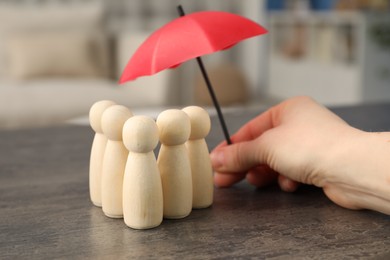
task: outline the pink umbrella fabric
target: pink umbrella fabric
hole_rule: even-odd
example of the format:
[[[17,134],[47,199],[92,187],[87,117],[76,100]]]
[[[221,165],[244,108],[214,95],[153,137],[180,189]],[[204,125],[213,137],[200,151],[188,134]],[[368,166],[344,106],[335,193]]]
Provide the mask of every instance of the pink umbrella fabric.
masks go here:
[[[152,75],[168,68],[173,68],[190,59],[198,57],[231,47],[240,41],[248,38],[267,33],[267,30],[258,24],[244,17],[232,13],[217,11],[203,11],[186,15],[176,19],[165,25],[150,35],[150,37],[139,47],[126,66],[119,82],[123,83],[130,80],[133,80],[141,76]]]
[[[200,56],[208,54],[231,47],[240,41],[251,37],[267,33],[267,30],[258,24],[244,17],[230,13],[215,11],[204,11],[185,15],[183,8],[179,4],[178,11],[181,17],[176,19],[162,27],[153,33],[137,50],[126,66],[120,79],[120,83],[135,79],[141,76],[151,75],[168,68],[173,68],[178,66],[183,62],[193,58],[196,58],[217,113],[227,144],[232,143],[220,106]]]

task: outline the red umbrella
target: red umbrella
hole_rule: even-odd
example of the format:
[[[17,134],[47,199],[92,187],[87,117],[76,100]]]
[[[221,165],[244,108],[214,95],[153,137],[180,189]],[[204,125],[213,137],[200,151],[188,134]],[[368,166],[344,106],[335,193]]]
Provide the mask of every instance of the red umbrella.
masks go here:
[[[200,67],[211,95],[214,104],[217,110],[227,142],[231,143],[229,135],[217,100],[203,64],[200,58],[200,56],[229,48],[242,40],[255,36],[267,33],[267,30],[258,24],[244,17],[231,13],[216,11],[205,11],[193,13],[185,16],[181,6],[179,6],[180,17],[163,26],[152,34],[146,40],[136,51],[126,66],[120,79],[120,83],[135,79],[141,76],[151,75],[168,68],[173,68],[190,59],[197,58]]]

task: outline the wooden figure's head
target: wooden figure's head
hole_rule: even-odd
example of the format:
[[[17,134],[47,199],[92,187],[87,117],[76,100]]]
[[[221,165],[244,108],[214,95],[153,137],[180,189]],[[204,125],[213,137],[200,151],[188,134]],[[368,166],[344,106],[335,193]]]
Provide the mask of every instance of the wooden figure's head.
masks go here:
[[[144,153],[151,152],[157,146],[159,138],[158,128],[155,122],[152,118],[145,116],[134,116],[127,120],[124,125],[123,130],[123,142],[126,148],[130,151],[138,153]]]
[[[170,146],[183,144],[189,139],[191,128],[190,120],[186,113],[180,110],[176,109],[171,109],[164,111],[159,115],[157,119],[157,123],[159,131],[159,137],[162,144]]]
[[[202,139],[206,137],[210,131],[211,127],[211,123],[209,114],[206,110],[198,106],[190,106],[183,109],[183,111],[189,116],[191,124],[191,131],[190,138],[191,140]]]
[[[121,105],[115,105],[106,109],[103,113],[101,121],[102,130],[104,134],[109,140],[118,141],[122,141],[122,131],[125,123],[129,118],[133,116],[133,115],[130,110],[126,107]]]
[[[115,105],[115,102],[108,100],[104,100],[94,103],[90,109],[89,114],[89,118],[90,124],[93,130],[97,133],[102,133],[101,121],[103,112],[108,108],[111,106]]]

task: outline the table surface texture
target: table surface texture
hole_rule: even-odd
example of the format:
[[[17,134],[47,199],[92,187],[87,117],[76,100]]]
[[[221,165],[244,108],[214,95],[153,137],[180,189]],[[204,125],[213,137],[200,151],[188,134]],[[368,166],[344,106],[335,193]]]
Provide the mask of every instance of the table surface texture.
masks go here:
[[[319,188],[304,185],[296,193],[284,193],[276,185],[258,190],[244,182],[227,189],[215,189],[213,207],[194,211],[186,218],[179,220],[166,220],[157,228],[141,231],[128,228],[121,219],[112,219],[105,217],[100,208],[93,206],[89,199],[88,178],[90,150],[94,132],[86,126],[63,125],[58,127],[0,132],[0,259],[49,259],[58,258],[81,259],[157,259],[222,259],[229,258],[248,259],[390,259],[390,217],[373,211],[354,211],[341,208],[330,201]],[[390,104],[380,104],[332,109],[353,126],[368,131],[390,131]],[[261,111],[251,111],[226,114],[226,121],[232,133]],[[212,130],[207,139],[210,149],[224,139],[216,117],[212,119]]]

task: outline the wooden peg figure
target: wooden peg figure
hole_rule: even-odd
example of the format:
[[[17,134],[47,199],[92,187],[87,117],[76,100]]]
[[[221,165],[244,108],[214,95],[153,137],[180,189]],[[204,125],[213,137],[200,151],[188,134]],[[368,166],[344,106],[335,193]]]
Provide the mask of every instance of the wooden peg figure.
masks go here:
[[[209,114],[203,108],[196,106],[191,106],[183,109],[184,112],[189,116],[191,124],[191,132],[189,140],[186,143],[190,160],[191,166],[193,189],[193,208],[206,208],[213,204],[213,194],[214,190],[213,179],[213,172],[209,152],[205,138],[210,131],[211,125]]]
[[[125,173],[123,189],[123,200],[124,220],[127,226],[136,229],[147,229],[155,227],[161,224],[163,217],[163,196],[161,179],[157,165],[156,159],[153,150],[158,145],[158,129],[156,123],[152,118],[144,116],[134,116],[125,123],[123,130],[123,140],[124,144],[129,151]]]
[[[103,132],[108,139],[104,155],[102,169],[102,180],[101,184],[102,200],[102,209],[105,215],[112,218],[119,218],[123,217],[122,198],[123,179],[124,175],[128,152],[123,143],[122,138],[122,131],[125,123],[129,118],[133,116],[129,109],[127,107],[120,105],[114,105],[105,110],[102,116],[102,128]]]
[[[104,153],[107,141],[107,137],[103,134],[101,126],[101,118],[104,111],[109,107],[115,105],[114,101],[105,100],[94,103],[90,109],[89,114],[89,118],[90,124],[95,133],[92,145],[90,157],[89,178],[89,182],[90,198],[92,202],[95,206],[101,207],[102,202],[101,197],[101,179],[102,165]]]
[[[183,218],[189,215],[192,209],[192,181],[190,163],[185,143],[189,139],[191,129],[189,117],[183,111],[175,109],[171,109],[163,112],[157,117],[157,123],[159,130],[159,135],[161,146],[157,162],[160,172],[162,181],[164,204],[164,218],[169,218],[176,219]]]

